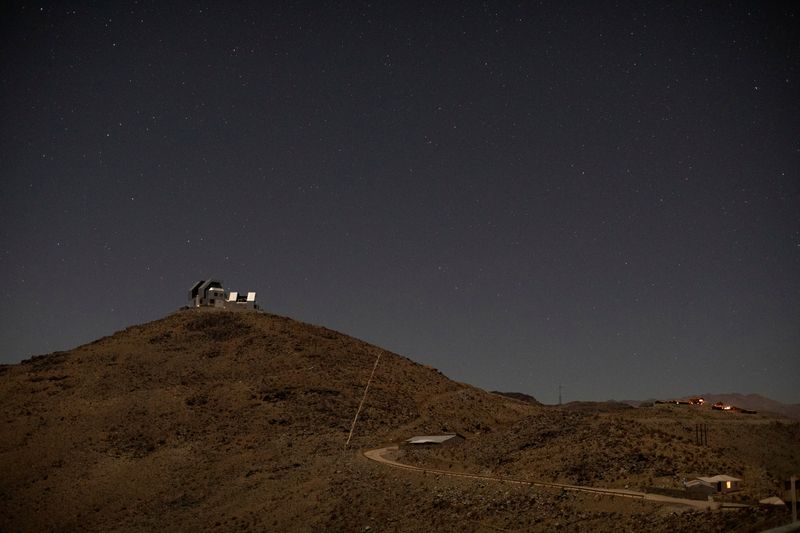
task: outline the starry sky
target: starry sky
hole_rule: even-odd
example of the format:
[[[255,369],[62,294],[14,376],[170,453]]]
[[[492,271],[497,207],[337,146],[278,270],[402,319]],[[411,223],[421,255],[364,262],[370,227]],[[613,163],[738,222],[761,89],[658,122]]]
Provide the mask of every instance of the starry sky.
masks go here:
[[[800,7],[796,2],[677,3],[645,0],[632,2],[49,2],[4,4],[0,19],[0,172],[5,207],[0,212],[0,363],[14,363],[32,355],[68,349],[134,324],[157,319],[184,305],[188,288],[200,278],[219,277],[230,290],[255,290],[265,310],[339,330],[441,369],[449,377],[488,389],[520,391],[552,404],[562,383],[564,400],[667,398],[705,392],[760,393],[783,402],[800,402]]]

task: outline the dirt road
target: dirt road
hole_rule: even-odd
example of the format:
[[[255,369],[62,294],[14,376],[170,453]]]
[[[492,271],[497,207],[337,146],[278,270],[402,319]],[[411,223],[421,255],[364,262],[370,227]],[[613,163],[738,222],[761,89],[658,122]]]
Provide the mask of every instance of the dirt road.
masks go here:
[[[746,505],[705,501],[677,498],[623,489],[602,488],[527,480],[505,477],[483,475],[424,468],[401,463],[391,457],[397,453],[399,449],[397,445],[393,445],[382,448],[364,451],[363,454],[367,459],[396,468],[440,475],[490,481],[542,487],[553,488],[572,491],[636,499],[666,504],[686,506],[701,510],[710,509],[747,507]]]

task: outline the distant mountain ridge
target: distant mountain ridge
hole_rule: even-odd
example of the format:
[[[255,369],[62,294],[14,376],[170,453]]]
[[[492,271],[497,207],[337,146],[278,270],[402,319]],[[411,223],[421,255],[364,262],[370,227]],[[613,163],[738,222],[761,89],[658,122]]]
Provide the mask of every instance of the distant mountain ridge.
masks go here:
[[[515,392],[490,391],[494,394],[503,396],[521,401],[527,403],[534,405],[543,405],[536,398],[530,395],[523,393]]]
[[[719,394],[708,393],[700,395],[708,402],[711,403],[721,402],[742,408],[751,410],[776,413],[796,420],[800,420],[800,404],[787,404],[756,394],[727,393]]]
[[[706,393],[702,394],[689,396],[684,396],[668,399],[682,399],[692,397],[701,397],[705,400],[707,404],[713,404],[719,402],[745,409],[761,412],[766,412],[778,414],[796,420],[800,420],[800,404],[787,404],[756,394],[726,393]],[[652,398],[645,400],[624,400],[622,403],[636,407],[657,401],[657,399]]]

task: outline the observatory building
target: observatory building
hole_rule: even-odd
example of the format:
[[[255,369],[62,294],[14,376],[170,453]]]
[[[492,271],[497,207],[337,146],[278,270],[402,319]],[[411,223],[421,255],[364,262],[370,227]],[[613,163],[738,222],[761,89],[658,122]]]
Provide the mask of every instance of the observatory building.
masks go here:
[[[212,279],[200,280],[191,287],[188,297],[189,300],[188,307],[210,307],[221,308],[231,310],[258,310],[259,306],[256,302],[256,292],[241,293],[233,291],[228,292],[224,288],[221,280]]]

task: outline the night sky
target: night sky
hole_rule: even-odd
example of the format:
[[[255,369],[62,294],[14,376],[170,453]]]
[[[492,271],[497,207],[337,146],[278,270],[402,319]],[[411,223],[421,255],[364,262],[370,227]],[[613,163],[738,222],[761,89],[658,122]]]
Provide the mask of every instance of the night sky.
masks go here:
[[[4,202],[0,217],[0,363],[71,348],[128,326],[162,317],[184,305],[189,287],[200,278],[219,277],[228,289],[256,292],[266,311],[337,329],[440,369],[449,377],[485,388],[525,392],[552,404],[562,383],[564,400],[667,398],[702,392],[756,392],[785,402],[800,402],[800,6],[796,2],[551,2],[290,3],[64,2],[6,5],[0,15],[0,172]]]

